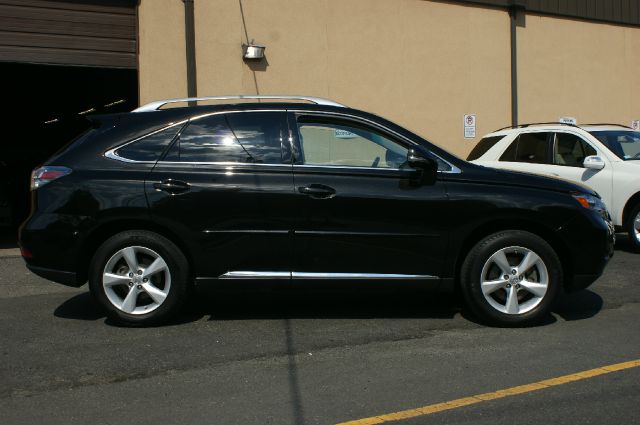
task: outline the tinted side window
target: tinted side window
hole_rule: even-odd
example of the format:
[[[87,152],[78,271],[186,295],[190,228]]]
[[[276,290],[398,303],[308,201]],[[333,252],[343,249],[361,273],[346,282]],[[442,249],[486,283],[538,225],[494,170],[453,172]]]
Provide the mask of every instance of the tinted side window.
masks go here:
[[[281,123],[285,117],[284,113],[272,112],[254,112],[250,113],[238,113],[226,115],[227,121],[231,128],[238,143],[244,147],[253,158],[253,162],[277,164],[283,162],[283,147],[288,146],[288,140],[284,137],[283,130]]]
[[[374,130],[356,123],[344,122],[328,122],[311,118],[304,117],[299,120],[299,133],[300,143],[305,164],[362,167],[387,168],[399,168],[406,162],[407,154],[407,149]]]
[[[506,136],[493,136],[491,137],[486,137],[480,140],[467,157],[467,161],[471,161],[475,160],[479,158],[483,155],[490,149],[498,142]]]
[[[499,161],[525,162],[530,163],[548,163],[548,143],[547,139],[548,133],[524,133],[519,135],[517,139],[510,146],[504,153]]]
[[[556,140],[554,152],[554,164],[559,165],[578,167],[583,167],[584,159],[588,156],[597,155],[596,150],[579,137],[575,135],[566,133],[556,133]]]
[[[500,158],[499,160],[502,161],[514,162],[515,161],[517,148],[519,137],[516,137],[511,143]]]
[[[180,134],[176,142],[164,160],[169,161],[192,162],[221,162],[278,164],[283,162],[282,147],[283,136],[281,125],[284,115],[276,112],[249,112],[214,115],[193,120],[188,125]]]
[[[116,150],[115,153],[119,156],[128,159],[139,161],[157,161],[174,138],[182,126],[181,123],[148,135],[134,142],[128,144]]]

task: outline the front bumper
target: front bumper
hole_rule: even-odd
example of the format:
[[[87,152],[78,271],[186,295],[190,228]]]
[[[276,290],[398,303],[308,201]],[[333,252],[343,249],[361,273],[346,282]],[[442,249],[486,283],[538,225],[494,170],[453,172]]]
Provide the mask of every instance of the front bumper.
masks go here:
[[[560,234],[567,244],[571,260],[572,276],[565,281],[565,289],[570,292],[587,288],[601,276],[606,266],[614,254],[615,240],[615,228],[612,222],[595,215],[591,217],[584,216],[573,221],[561,229]]]

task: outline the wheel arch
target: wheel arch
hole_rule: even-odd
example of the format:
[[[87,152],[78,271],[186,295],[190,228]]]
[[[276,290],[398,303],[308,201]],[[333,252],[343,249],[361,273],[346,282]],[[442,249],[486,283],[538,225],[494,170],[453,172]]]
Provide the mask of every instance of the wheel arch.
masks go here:
[[[176,245],[184,254],[188,262],[192,274],[194,270],[194,267],[192,251],[186,241],[170,229],[148,220],[136,219],[121,219],[107,222],[93,229],[84,239],[81,245],[81,252],[79,256],[77,267],[78,280],[83,282],[87,280],[90,263],[97,249],[109,238],[114,235],[125,231],[140,230],[152,232],[156,233],[168,239]]]
[[[630,217],[632,211],[640,202],[640,192],[637,192],[628,199],[624,207],[622,215],[622,226],[626,228],[627,224],[627,221]]]
[[[549,244],[559,257],[562,266],[563,278],[563,288],[567,288],[570,283],[570,278],[573,273],[573,268],[572,261],[568,248],[562,240],[555,234],[554,230],[544,225],[531,220],[521,219],[496,219],[484,223],[476,228],[466,236],[461,244],[457,254],[454,268],[456,290],[459,290],[461,269],[467,255],[473,247],[484,238],[495,233],[505,231],[525,231],[540,237]]]

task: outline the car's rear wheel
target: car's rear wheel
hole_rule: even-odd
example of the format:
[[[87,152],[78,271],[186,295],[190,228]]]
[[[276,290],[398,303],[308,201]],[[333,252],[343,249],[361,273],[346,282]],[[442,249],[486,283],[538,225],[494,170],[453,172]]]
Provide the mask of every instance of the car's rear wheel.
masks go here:
[[[626,230],[628,234],[630,244],[633,249],[640,252],[640,203],[633,208],[633,209],[626,224]]]
[[[480,241],[472,248],[464,262],[461,271],[461,287],[466,303],[479,318],[488,323],[506,326],[522,326],[536,323],[547,317],[562,280],[562,269],[558,256],[550,245],[539,237],[529,232],[512,230],[493,234]]]
[[[158,324],[166,320],[177,312],[185,300],[189,283],[188,263],[184,255],[177,246],[163,236],[147,231],[128,231],[117,234],[106,241],[97,249],[90,266],[89,283],[91,292],[105,309],[109,317],[122,323],[142,325]]]

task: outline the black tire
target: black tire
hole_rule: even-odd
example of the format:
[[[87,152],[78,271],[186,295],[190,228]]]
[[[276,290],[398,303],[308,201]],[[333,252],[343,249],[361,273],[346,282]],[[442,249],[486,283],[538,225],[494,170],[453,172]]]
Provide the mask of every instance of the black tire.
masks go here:
[[[91,261],[89,271],[89,286],[92,294],[105,310],[108,317],[122,324],[144,326],[161,324],[178,312],[186,299],[190,284],[188,262],[181,250],[172,242],[166,238],[153,232],[138,230],[132,230],[117,234],[107,240],[98,248]],[[158,285],[162,285],[161,290],[166,291],[165,298],[160,302],[156,302],[146,291],[139,289],[139,295],[134,295],[135,305],[142,299],[142,305],[139,309],[145,309],[150,305],[153,310],[147,313],[142,312],[128,313],[116,306],[109,297],[114,298],[114,291],[108,295],[103,283],[103,275],[105,268],[119,251],[129,247],[141,248],[147,250],[143,252],[139,251],[134,255],[140,262],[140,270],[143,266],[147,252],[158,255],[165,263],[167,267],[161,273],[161,277],[150,277],[152,285],[154,279],[160,279]],[[113,286],[125,296],[130,287],[142,288],[142,281],[139,286],[123,281],[123,285]],[[129,269],[123,256],[120,260],[114,260],[124,271],[121,278],[132,280],[128,275]],[[146,267],[153,261],[154,256],[148,256]],[[149,304],[144,306],[145,296]]]
[[[483,322],[491,325],[506,326],[528,326],[538,323],[547,317],[560,288],[563,277],[562,267],[559,259],[553,248],[545,241],[536,235],[525,231],[515,230],[507,230],[484,237],[469,252],[461,268],[461,288],[465,302],[474,314]],[[524,251],[517,248],[524,248],[537,254],[543,264],[538,263],[533,267],[522,272],[534,273],[532,278],[546,276],[546,292],[542,295],[535,295],[524,288],[524,284],[530,278],[518,282],[519,272],[505,280],[496,262],[489,262],[493,255],[504,249],[515,251],[508,256],[511,271],[517,270],[519,250],[524,257]],[[500,279],[511,282],[485,297],[481,284],[483,272],[488,273],[498,273]],[[501,307],[501,297],[505,301],[505,310],[508,303],[509,292],[512,285],[515,289],[516,299],[522,298],[524,313],[509,313],[498,310],[496,306]],[[530,300],[530,307],[526,306]],[[491,298],[491,302],[486,298]]]
[[[638,235],[636,235],[635,226],[634,224],[636,219],[640,213],[640,204],[637,204],[632,210],[629,216],[626,221],[625,226],[625,230],[628,234],[629,244],[632,249],[637,252],[640,252],[640,239]]]

